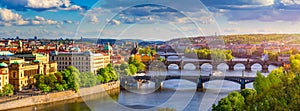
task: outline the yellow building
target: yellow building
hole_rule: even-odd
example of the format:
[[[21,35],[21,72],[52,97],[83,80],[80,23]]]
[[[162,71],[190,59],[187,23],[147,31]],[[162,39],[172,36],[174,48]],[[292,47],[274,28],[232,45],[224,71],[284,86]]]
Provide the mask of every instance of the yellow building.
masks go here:
[[[3,90],[3,87],[9,83],[8,66],[7,64],[2,62],[1,64],[0,62],[0,90]]]
[[[13,56],[0,56],[0,62],[3,62],[10,65],[7,65],[7,69],[9,76],[9,83],[13,85],[15,90],[21,91],[22,89],[33,88],[33,86],[35,82],[34,76],[37,74],[45,74],[45,75],[49,74],[53,74],[57,72],[57,63],[55,62],[49,62],[49,59],[45,59],[50,56],[39,54],[31,54],[33,55],[26,53],[28,54],[21,54]]]

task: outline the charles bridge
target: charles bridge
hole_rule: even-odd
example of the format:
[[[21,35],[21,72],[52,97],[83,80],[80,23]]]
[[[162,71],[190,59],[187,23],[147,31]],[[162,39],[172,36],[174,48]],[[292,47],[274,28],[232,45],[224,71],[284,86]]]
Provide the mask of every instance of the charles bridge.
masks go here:
[[[170,64],[177,65],[179,70],[183,70],[185,65],[188,64],[192,64],[195,66],[196,70],[200,70],[202,65],[204,64],[208,64],[212,65],[213,70],[216,70],[219,64],[225,63],[228,67],[228,70],[234,70],[234,66],[238,64],[241,64],[245,66],[245,70],[247,71],[251,71],[251,69],[252,65],[257,64],[261,65],[262,69],[262,72],[268,72],[268,69],[269,65],[279,66],[283,66],[283,64],[282,62],[272,61],[264,61],[257,59],[236,60],[231,60],[219,61],[203,59],[195,59],[183,58],[183,54],[181,53],[172,53],[168,54],[163,54],[159,55],[162,56],[166,58],[166,59],[164,62],[167,70]],[[177,58],[175,59],[169,59],[170,56],[177,56]],[[149,63],[145,63],[148,67],[151,63],[151,62]]]

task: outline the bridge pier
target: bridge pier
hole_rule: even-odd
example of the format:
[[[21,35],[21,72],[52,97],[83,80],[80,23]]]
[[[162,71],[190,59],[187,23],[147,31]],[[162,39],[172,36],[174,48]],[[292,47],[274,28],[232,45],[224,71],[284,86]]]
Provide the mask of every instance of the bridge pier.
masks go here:
[[[195,65],[196,70],[201,70],[201,69],[200,65]]]
[[[229,67],[230,68],[227,70],[232,71],[234,70],[234,65],[228,65]]]
[[[267,64],[263,64],[262,67],[262,72],[265,73],[269,72],[268,67],[268,65]]]
[[[124,80],[124,78],[121,78],[120,81],[120,89],[125,89],[125,86],[127,81]]]
[[[247,71],[251,71],[251,64],[247,64],[245,67],[246,72]]]
[[[197,84],[197,91],[199,91],[203,92],[204,90],[204,84],[201,79],[202,78],[199,78]]]
[[[163,82],[160,80],[156,79],[155,82],[155,89],[162,89],[163,85]]]
[[[247,88],[246,87],[245,79],[241,79],[241,85],[240,90]]]

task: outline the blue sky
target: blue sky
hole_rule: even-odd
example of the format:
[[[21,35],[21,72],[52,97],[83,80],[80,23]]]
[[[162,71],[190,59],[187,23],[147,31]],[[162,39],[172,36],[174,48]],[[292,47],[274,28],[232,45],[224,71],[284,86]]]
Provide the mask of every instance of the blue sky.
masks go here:
[[[212,35],[216,32],[223,35],[228,34],[269,33],[300,33],[300,0],[99,0],[101,1],[93,0],[0,0],[0,36],[5,38],[18,36],[22,38],[29,38],[36,36],[43,38],[78,38],[82,37],[107,38],[135,38],[149,40],[167,40],[172,38],[181,37],[205,35]]]

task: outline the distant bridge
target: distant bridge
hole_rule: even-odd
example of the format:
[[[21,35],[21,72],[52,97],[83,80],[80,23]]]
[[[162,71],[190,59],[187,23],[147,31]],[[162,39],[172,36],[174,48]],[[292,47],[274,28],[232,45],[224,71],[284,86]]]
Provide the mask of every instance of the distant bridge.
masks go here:
[[[218,65],[224,63],[228,65],[228,70],[234,70],[234,66],[238,64],[242,64],[245,66],[245,70],[247,71],[251,71],[251,66],[255,64],[258,64],[262,66],[262,72],[268,72],[268,69],[269,65],[282,66],[283,66],[283,63],[281,62],[268,61],[264,61],[256,59],[255,60],[251,59],[241,60],[229,60],[218,62],[213,60],[203,59],[196,59],[182,58],[184,54],[182,53],[167,53],[159,55],[164,57],[167,59],[163,62],[168,70],[168,66],[172,64],[177,65],[179,69],[179,70],[183,70],[185,65],[188,64],[193,64],[196,68],[196,70],[200,70],[202,65],[207,63],[208,64],[212,65],[213,70],[216,70]],[[169,59],[170,56],[176,56],[179,58],[175,59]],[[145,63],[146,65],[150,65],[152,63]]]
[[[132,80],[136,80],[137,81],[142,80],[151,81],[155,83],[155,87],[157,88],[161,88],[163,84],[162,85],[163,81],[175,79],[180,79],[187,80],[193,82],[197,84],[197,90],[199,90],[203,91],[204,89],[204,83],[209,81],[218,80],[225,80],[240,84],[240,89],[244,89],[246,88],[246,84],[253,82],[255,82],[254,81],[256,77],[252,77],[234,76],[191,76],[173,75],[169,75],[165,76],[161,75],[153,75],[149,76],[147,75],[145,76],[125,76],[121,77],[121,87],[123,86],[130,81],[133,82]]]

